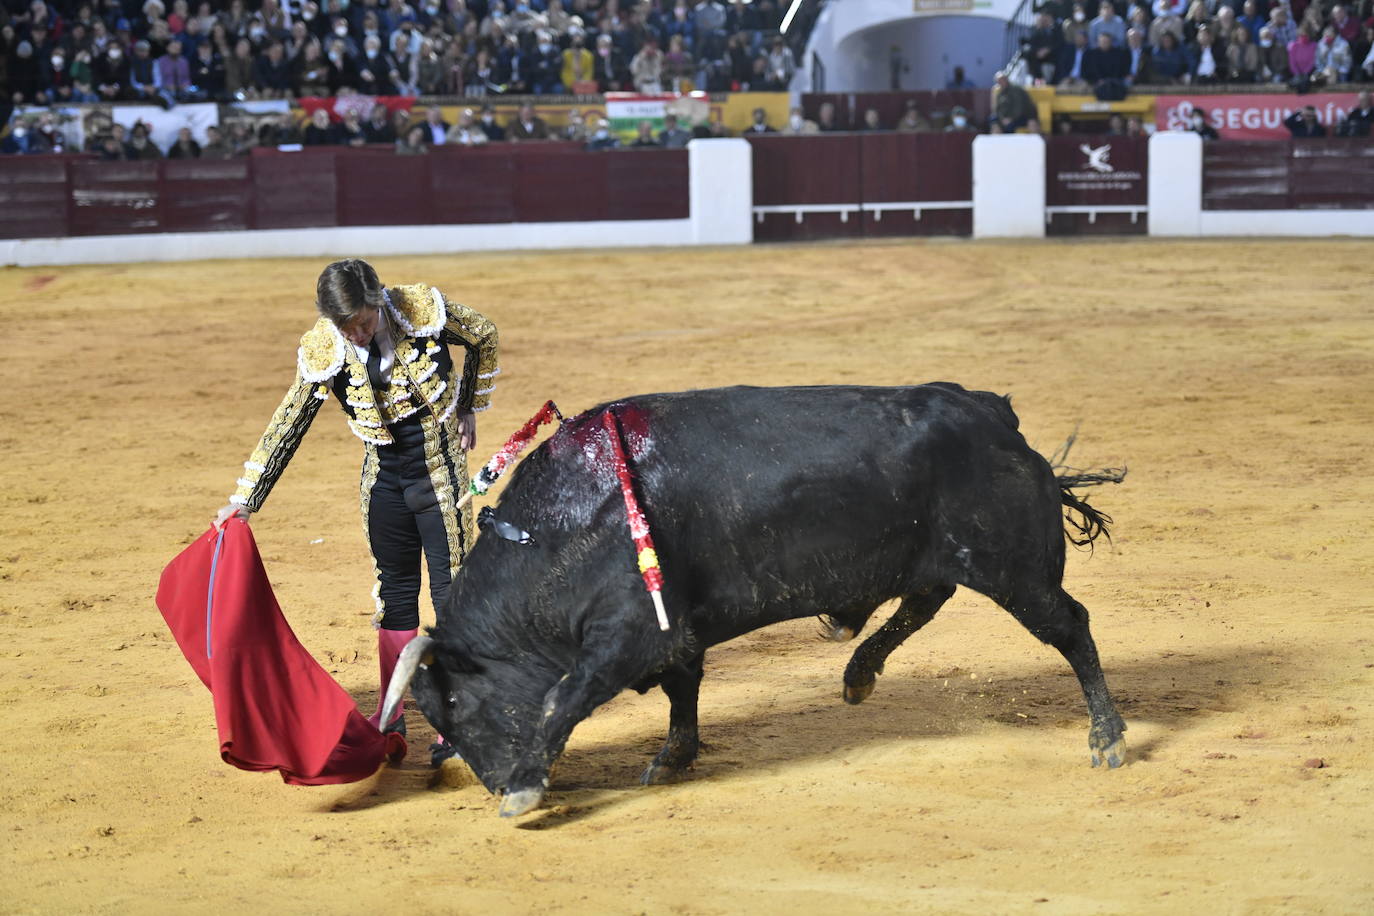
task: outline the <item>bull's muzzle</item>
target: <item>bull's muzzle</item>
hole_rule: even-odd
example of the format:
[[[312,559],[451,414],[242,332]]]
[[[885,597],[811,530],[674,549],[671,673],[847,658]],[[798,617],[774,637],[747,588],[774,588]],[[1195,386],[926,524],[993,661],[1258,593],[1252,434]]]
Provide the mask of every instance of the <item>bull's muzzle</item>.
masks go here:
[[[387,688],[381,722],[390,722],[394,716],[419,667],[423,665],[427,666],[433,662],[433,654],[431,650],[434,640],[427,636],[417,636],[405,645],[399,656],[397,664]]]

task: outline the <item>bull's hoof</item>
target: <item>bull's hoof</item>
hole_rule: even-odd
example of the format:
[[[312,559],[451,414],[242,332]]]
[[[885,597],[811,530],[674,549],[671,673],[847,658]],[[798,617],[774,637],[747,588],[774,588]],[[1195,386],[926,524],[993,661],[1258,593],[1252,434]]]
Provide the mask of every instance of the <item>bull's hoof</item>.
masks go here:
[[[839,642],[847,642],[853,639],[857,633],[854,630],[847,626],[837,624],[831,627],[825,635],[830,641]]]
[[[692,767],[692,765],[677,766],[655,763],[651,763],[644,771],[640,778],[640,783],[645,786],[666,784],[678,781],[684,778]]]
[[[871,695],[875,688],[876,684],[876,679],[865,684],[859,685],[845,685],[843,697],[845,702],[851,705],[857,705],[861,703]]]
[[[518,817],[535,809],[541,802],[545,791],[540,788],[532,788],[513,792],[508,792],[503,796],[499,810],[499,815],[504,818]]]
[[[1125,761],[1125,749],[1124,738],[1118,738],[1103,748],[1093,748],[1091,756],[1092,767],[1097,767],[1105,763],[1109,769],[1114,769],[1123,765]]]

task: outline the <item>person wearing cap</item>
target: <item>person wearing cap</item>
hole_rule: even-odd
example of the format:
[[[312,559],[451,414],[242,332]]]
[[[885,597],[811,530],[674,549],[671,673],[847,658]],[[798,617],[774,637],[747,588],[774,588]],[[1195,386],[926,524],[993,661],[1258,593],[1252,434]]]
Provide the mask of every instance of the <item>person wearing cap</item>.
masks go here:
[[[945,128],[945,132],[971,132],[977,130],[970,122],[967,110],[962,106],[954,106],[950,112],[950,122]]]
[[[129,86],[135,98],[151,100],[157,97],[155,62],[150,55],[150,45],[147,40],[139,39],[133,46],[133,55],[129,63]]]
[[[1033,102],[1024,88],[1011,83],[1005,71],[999,71],[995,77],[995,86],[992,92],[993,121],[997,122],[1004,132],[1010,133],[1026,125],[1028,121],[1036,116],[1036,110]]]
[[[378,711],[371,720],[380,726],[381,702],[401,648],[417,634],[422,556],[427,563],[431,600],[441,621],[451,578],[473,543],[472,507],[457,508],[457,501],[468,489],[466,453],[476,445],[476,414],[488,408],[497,373],[497,329],[489,319],[471,308],[449,301],[438,289],[424,284],[383,286],[371,264],[357,258],[329,263],[317,280],[315,304],[320,316],[299,342],[295,380],[245,464],[229,503],[217,512],[215,525],[259,511],[330,394],[340,402],[349,430],[364,443],[360,507],[376,578],[374,589],[381,683]]]

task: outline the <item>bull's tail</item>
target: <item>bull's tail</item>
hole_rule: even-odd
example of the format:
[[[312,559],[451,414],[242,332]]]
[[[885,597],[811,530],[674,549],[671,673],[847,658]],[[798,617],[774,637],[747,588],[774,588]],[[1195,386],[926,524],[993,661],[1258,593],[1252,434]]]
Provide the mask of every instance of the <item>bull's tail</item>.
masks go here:
[[[1091,548],[1098,537],[1103,536],[1110,542],[1111,517],[1088,503],[1088,499],[1073,492],[1076,488],[1123,482],[1127,472],[1127,467],[1101,469],[1092,471],[1071,467],[1066,464],[1068,454],[1076,439],[1076,432],[1048,459],[1060,489],[1061,502],[1068,509],[1065,513],[1065,529],[1068,540],[1076,546]]]

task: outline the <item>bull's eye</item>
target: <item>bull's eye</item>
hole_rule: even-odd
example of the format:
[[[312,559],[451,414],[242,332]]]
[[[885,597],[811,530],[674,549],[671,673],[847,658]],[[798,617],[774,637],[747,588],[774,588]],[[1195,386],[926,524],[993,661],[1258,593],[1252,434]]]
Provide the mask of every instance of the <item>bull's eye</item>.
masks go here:
[[[457,699],[456,694],[450,693],[446,699],[447,704],[450,708],[455,707],[457,703]]]

